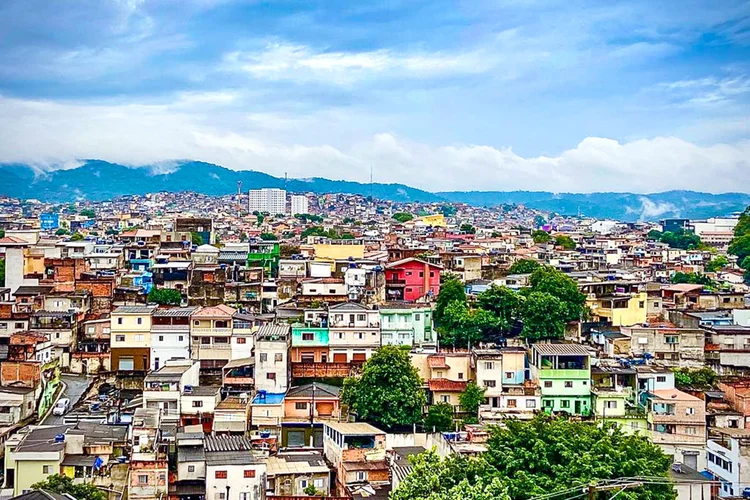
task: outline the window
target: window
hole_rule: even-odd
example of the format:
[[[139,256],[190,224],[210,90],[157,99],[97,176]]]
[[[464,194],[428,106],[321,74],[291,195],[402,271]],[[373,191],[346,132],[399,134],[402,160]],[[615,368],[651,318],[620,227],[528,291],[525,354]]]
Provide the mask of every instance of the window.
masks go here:
[[[7,323],[3,322],[0,322],[0,329],[7,329]]]
[[[686,408],[686,415],[694,415],[695,413],[695,408],[691,407],[687,407],[689,408]]]
[[[510,408],[516,408],[517,406],[517,400],[515,399],[508,399],[507,402],[507,407]]]
[[[236,339],[236,343],[239,344],[246,344],[246,338],[244,337],[239,337]]]
[[[639,301],[639,308],[641,308],[641,309],[645,307],[645,302],[643,301]]]
[[[125,335],[116,335],[115,337],[115,341],[118,342],[125,342]]]
[[[184,340],[184,336],[180,335],[179,337],[178,335],[178,341],[181,342]]]
[[[365,321],[366,319],[366,315],[364,314],[357,314],[357,321]]]
[[[338,335],[338,339],[344,339],[344,334],[343,332],[339,332]]]
[[[243,475],[244,478],[255,478],[255,472],[257,472],[253,469],[247,469],[249,470],[244,470]]]
[[[605,401],[605,408],[608,409],[616,409],[617,407],[617,401]]]
[[[164,336],[160,335],[159,337],[158,335],[158,340],[159,342],[163,342],[164,340]]]
[[[488,388],[492,388],[496,387],[496,381],[494,380],[484,380],[483,382],[483,386]]]
[[[191,473],[195,472],[195,466],[193,465],[189,465],[188,468],[188,472],[192,472]]]
[[[268,372],[266,376],[267,380],[276,380],[276,373],[272,372]]]
[[[308,481],[304,479],[301,479],[299,484],[300,486],[300,488],[307,488],[308,484]]]
[[[43,474],[51,474],[52,468],[50,465],[43,465]]]
[[[536,408],[536,401],[533,399],[527,399],[526,402],[526,408],[528,409],[532,409]]]
[[[260,362],[262,363],[267,361],[267,353],[260,353]]]
[[[295,405],[295,409],[298,410],[307,410],[307,406],[308,406],[307,402],[296,402]]]
[[[195,320],[194,322],[194,326],[198,327],[199,325],[200,327],[200,322],[199,320]]]
[[[201,340],[201,344],[204,345],[210,345],[211,343],[211,338],[209,337],[202,337]]]
[[[673,335],[666,335],[665,338],[665,343],[668,344],[678,344],[679,342],[679,336]]]
[[[147,475],[138,475],[138,484],[141,485],[148,485],[149,483],[149,476]]]
[[[415,321],[421,321],[421,315],[419,313],[415,313],[414,317]]]
[[[138,334],[134,335],[134,341],[137,342],[143,342],[144,338],[145,337],[141,334]]]
[[[458,379],[461,380],[463,379],[464,375],[464,374],[460,372],[459,374],[458,372]]]
[[[484,368],[487,370],[493,370],[494,368],[494,363],[492,362],[485,362],[484,364]]]
[[[323,488],[324,486],[324,480],[322,479],[314,479],[314,486],[317,488]]]
[[[308,332],[303,332],[302,335],[302,340],[307,341],[313,341],[314,339],[314,333]]]
[[[356,480],[359,481],[366,481],[367,479],[367,472],[365,471],[357,471],[356,474]]]
[[[137,320],[137,324],[140,325],[142,324],[143,320],[141,317],[138,317]]]
[[[216,470],[215,473],[215,479],[227,479],[227,471],[225,470]]]
[[[203,401],[199,400],[197,400],[192,402],[192,407],[195,408],[199,408],[203,407]]]
[[[362,340],[363,339],[364,339],[365,334],[362,332],[358,332],[357,335],[358,339]]]
[[[117,323],[118,325],[122,325],[123,323],[123,319],[122,317],[118,317],[117,319]]]
[[[437,370],[435,373],[435,378],[444,378],[444,372],[441,370]]]
[[[564,387],[567,388],[572,388],[573,386],[573,382],[571,381],[565,381],[564,383]]]
[[[225,492],[218,492],[214,494],[214,500],[225,500]]]
[[[667,379],[667,377],[665,376],[657,376],[656,379],[657,382],[660,383],[665,383]]]
[[[552,388],[552,381],[544,381],[544,387],[547,388]]]
[[[450,403],[450,396],[448,395],[442,395],[441,397],[441,401],[445,403]]]
[[[697,430],[695,426],[686,426],[685,429],[685,433],[689,435],[695,435],[697,434]]]
[[[544,408],[552,408],[554,405],[553,401],[551,400],[543,400],[542,403]]]
[[[560,407],[563,408],[569,408],[570,406],[570,401],[568,400],[561,400],[560,403]]]
[[[283,354],[281,353],[276,353],[274,357],[274,361],[277,363],[279,362],[283,362]]]

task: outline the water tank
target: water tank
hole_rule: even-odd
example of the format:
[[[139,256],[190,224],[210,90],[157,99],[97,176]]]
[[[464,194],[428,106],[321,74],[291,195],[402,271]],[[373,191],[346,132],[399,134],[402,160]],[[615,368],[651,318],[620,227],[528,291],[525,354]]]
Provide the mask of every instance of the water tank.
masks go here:
[[[60,443],[65,442],[65,435],[63,434],[56,434],[54,438],[54,442],[56,443]]]

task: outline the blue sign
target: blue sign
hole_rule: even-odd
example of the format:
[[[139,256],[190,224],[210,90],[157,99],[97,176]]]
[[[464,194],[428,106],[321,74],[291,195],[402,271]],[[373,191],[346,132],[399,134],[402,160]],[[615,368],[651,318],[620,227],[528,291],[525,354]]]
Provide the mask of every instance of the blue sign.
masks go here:
[[[42,230],[51,230],[59,228],[59,214],[55,213],[42,213],[39,218],[40,220],[40,226]]]

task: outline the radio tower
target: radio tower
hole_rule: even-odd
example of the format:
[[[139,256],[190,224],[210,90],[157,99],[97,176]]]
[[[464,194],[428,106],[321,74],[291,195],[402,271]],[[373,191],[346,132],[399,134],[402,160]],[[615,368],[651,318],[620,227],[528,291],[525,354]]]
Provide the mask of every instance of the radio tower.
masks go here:
[[[238,179],[237,184],[237,197],[236,204],[237,212],[237,216],[240,217],[241,211],[241,195],[242,181]]]

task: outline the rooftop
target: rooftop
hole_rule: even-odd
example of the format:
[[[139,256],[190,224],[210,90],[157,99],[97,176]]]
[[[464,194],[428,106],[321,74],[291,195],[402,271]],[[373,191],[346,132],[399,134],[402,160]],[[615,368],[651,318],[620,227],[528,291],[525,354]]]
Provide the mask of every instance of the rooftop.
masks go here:
[[[325,422],[324,425],[329,427],[344,435],[357,436],[368,436],[385,434],[385,432],[369,424],[361,422],[349,423],[351,422]]]
[[[111,314],[150,314],[156,310],[156,306],[120,306],[115,309]]]
[[[656,399],[671,401],[681,401],[702,402],[701,399],[684,392],[680,391],[676,389],[666,389],[662,390],[653,390],[648,393]]]
[[[566,355],[589,356],[590,354],[588,348],[580,344],[550,343],[538,343],[533,345],[533,349],[542,355]]]
[[[174,308],[160,308],[155,310],[153,314],[154,317],[189,317],[199,308],[195,307],[176,307]]]

